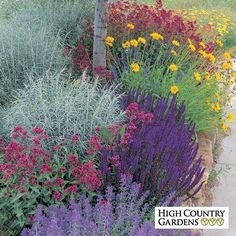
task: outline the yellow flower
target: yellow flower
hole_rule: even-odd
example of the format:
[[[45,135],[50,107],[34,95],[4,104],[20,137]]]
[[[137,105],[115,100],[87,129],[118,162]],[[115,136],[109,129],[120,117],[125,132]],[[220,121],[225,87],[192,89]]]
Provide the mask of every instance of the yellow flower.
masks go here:
[[[192,44],[192,41],[189,37],[187,40],[189,44]]]
[[[235,81],[236,81],[236,71],[234,71],[233,73],[232,71],[232,76]]]
[[[171,50],[171,54],[174,56],[178,55],[176,54],[178,53],[174,50]]]
[[[230,129],[229,128],[224,122],[222,125],[223,130],[226,132]]]
[[[205,51],[201,50],[199,50],[199,53],[205,58],[209,57],[208,56],[208,55]]]
[[[223,47],[224,44],[223,44],[221,40],[217,39],[219,40],[216,40],[216,44],[221,47]]]
[[[127,29],[128,28],[132,30],[135,28],[134,24],[130,23],[128,23],[127,25]]]
[[[196,47],[192,44],[190,44],[189,47],[191,51],[195,52],[196,51]]]
[[[194,77],[196,81],[201,81],[201,76],[198,72],[194,72]]]
[[[139,37],[138,40],[138,42],[142,44],[146,44],[146,39],[142,37]]]
[[[179,92],[179,88],[175,85],[173,85],[172,87],[171,85],[170,92],[173,94],[177,94]]]
[[[205,79],[208,80],[206,81],[211,80],[211,76],[209,72],[206,72],[205,75]]]
[[[130,43],[131,46],[136,47],[138,46],[138,41],[136,40],[131,40]]]
[[[210,53],[208,55],[207,53],[207,57],[213,64],[216,60],[216,59],[214,55]]]
[[[164,40],[164,37],[161,35],[155,32],[154,32],[150,34],[151,38],[155,40]]]
[[[179,41],[175,40],[172,40],[172,44],[175,46],[179,47],[180,45]]]
[[[230,53],[229,52],[225,52],[224,55],[225,59],[227,60],[231,60],[231,58],[232,58]]]
[[[130,66],[131,70],[136,73],[140,71],[140,67],[138,63],[132,63]]]
[[[178,66],[175,64],[171,64],[169,67],[170,70],[173,71],[177,71],[178,70]]]
[[[218,102],[214,104],[212,104],[211,108],[212,106],[213,111],[218,112],[219,112],[221,108],[219,102]]]
[[[231,64],[229,62],[225,62],[222,64],[222,68],[226,70],[229,70],[231,68]]]
[[[216,81],[220,81],[221,80],[221,76],[220,73],[215,73],[215,77]]]
[[[233,122],[234,118],[235,118],[234,114],[230,113],[229,113],[227,117],[227,121],[229,122]]]
[[[122,44],[122,47],[125,49],[130,47],[130,43],[131,42],[127,41],[126,42]]]
[[[219,102],[221,98],[221,97],[219,93],[217,93],[219,92],[215,93],[216,98]]]
[[[206,46],[204,42],[200,42],[199,45],[204,49],[206,49]]]
[[[114,37],[108,36],[106,38],[106,45],[112,47],[113,45],[114,39],[115,41]]]

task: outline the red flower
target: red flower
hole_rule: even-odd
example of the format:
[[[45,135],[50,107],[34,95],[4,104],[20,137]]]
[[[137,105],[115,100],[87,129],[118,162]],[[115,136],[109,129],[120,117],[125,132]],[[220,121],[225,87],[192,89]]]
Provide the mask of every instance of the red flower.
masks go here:
[[[48,164],[42,164],[40,167],[40,174],[49,173],[53,172],[52,171],[51,165],[50,167]]]
[[[64,182],[65,181],[61,178],[57,178],[54,180],[54,184],[58,187],[61,186]]]
[[[80,136],[76,134],[75,134],[71,136],[71,141],[73,146],[77,144],[76,143],[80,140]]]
[[[65,158],[67,158],[67,163],[75,166],[79,165],[79,163],[78,156],[76,155],[69,155]]]
[[[102,148],[100,137],[96,135],[92,135],[94,136],[91,136],[88,143],[89,143],[89,147],[88,154],[92,154],[90,155],[97,153],[95,152],[101,151],[103,147]]]
[[[68,194],[76,193],[78,190],[78,189],[77,185],[73,185],[65,189],[65,192]]]
[[[34,127],[33,129],[32,127],[32,132],[35,134],[42,134],[44,131],[44,129],[39,127]]]
[[[66,172],[67,171],[66,167],[60,167],[59,172],[62,173]]]
[[[59,201],[62,197],[62,194],[59,192],[54,192],[52,196],[55,201]]]

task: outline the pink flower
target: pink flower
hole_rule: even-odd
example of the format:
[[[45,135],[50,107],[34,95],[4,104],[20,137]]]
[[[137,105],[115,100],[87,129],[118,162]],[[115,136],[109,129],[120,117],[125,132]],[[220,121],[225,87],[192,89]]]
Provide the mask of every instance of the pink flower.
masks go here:
[[[38,182],[36,178],[34,177],[30,177],[29,179],[32,185],[35,186],[39,183]]]
[[[92,155],[93,154],[94,154],[99,151],[101,151],[103,147],[102,148],[100,137],[96,135],[92,135],[94,136],[91,136],[89,141],[88,144],[89,142],[89,147],[88,154]]]
[[[25,148],[18,143],[19,142],[13,141],[11,142],[6,146],[5,153],[6,160],[9,161],[18,160],[19,156],[24,149]]]
[[[79,163],[78,156],[76,155],[69,155],[65,158],[67,159],[67,163],[75,166],[79,165]]]
[[[11,136],[13,139],[20,138],[24,139],[30,137],[29,133],[24,128],[20,126],[17,126],[13,128],[13,132],[12,132]]]
[[[36,127],[32,128],[32,133],[37,134],[42,134],[44,131],[44,129],[39,127]]]
[[[48,164],[42,164],[40,167],[40,174],[49,173],[53,172],[52,171],[51,165],[50,167]]]
[[[66,172],[67,171],[66,167],[60,167],[59,172],[62,173]]]
[[[75,134],[71,136],[71,141],[73,146],[77,144],[76,143],[80,140],[80,136],[76,134]]]
[[[34,145],[39,146],[41,145],[41,138],[40,138],[37,136],[33,137],[32,136],[32,140],[34,144]]]
[[[68,194],[75,193],[79,190],[78,189],[77,185],[73,185],[65,189],[65,192]]]
[[[55,201],[59,201],[61,199],[62,195],[60,192],[54,192],[52,196]]]
[[[132,142],[132,135],[129,133],[125,133],[120,140],[119,146],[121,147],[126,146]]]
[[[61,178],[57,178],[54,180],[54,184],[58,187],[61,186],[64,182],[65,181]]]
[[[52,183],[49,181],[45,181],[43,184],[44,187],[51,187]]]

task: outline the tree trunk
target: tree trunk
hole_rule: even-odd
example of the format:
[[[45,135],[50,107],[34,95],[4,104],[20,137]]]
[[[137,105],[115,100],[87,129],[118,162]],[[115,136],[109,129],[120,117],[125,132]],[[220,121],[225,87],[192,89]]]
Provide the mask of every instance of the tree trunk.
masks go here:
[[[99,66],[106,68],[106,42],[105,42],[107,31],[107,22],[106,17],[107,5],[107,1],[109,0],[96,0],[95,12],[94,25],[94,33],[93,52],[93,68],[95,68]]]

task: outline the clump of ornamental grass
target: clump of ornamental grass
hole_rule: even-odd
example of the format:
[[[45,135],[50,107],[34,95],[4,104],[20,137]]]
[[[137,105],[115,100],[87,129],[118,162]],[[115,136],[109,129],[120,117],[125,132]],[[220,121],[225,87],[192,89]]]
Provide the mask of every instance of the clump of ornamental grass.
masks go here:
[[[83,193],[92,198],[102,184],[101,179],[101,172],[97,169],[93,160],[87,161],[83,161],[82,157],[77,155],[76,148],[79,144],[80,137],[75,134],[71,136],[71,140],[64,146],[58,144],[51,149],[45,148],[45,142],[49,137],[43,128],[39,127],[35,127],[29,132],[21,126],[15,127],[11,136],[12,140],[6,146],[1,154],[0,171],[0,207],[1,213],[0,217],[1,225],[8,228],[8,235],[17,235],[21,229],[26,223],[30,223],[34,214],[38,204],[49,206],[53,204],[59,204],[63,203],[68,206],[69,201],[78,199]]]
[[[13,14],[11,18],[1,26],[0,45],[0,81],[1,85],[0,92],[0,103],[5,104],[9,102],[13,95],[13,91],[23,87],[24,83],[28,83],[28,74],[41,76],[49,71],[53,72],[61,70],[66,64],[67,60],[62,53],[64,45],[76,40],[78,36],[82,33],[83,27],[92,12],[92,1],[86,1],[82,0],[78,1],[61,1],[53,0],[42,3],[30,2],[26,1],[23,5],[20,10]]]
[[[47,141],[47,146],[52,147],[58,143],[62,143],[67,141],[71,135],[76,134],[81,137],[78,150],[81,154],[85,151],[87,142],[96,127],[102,126],[106,126],[112,123],[116,124],[123,119],[123,112],[120,103],[120,96],[116,95],[115,89],[111,88],[107,88],[100,86],[98,81],[89,82],[89,78],[82,77],[72,84],[60,74],[53,76],[47,75],[41,78],[28,78],[29,82],[24,89],[17,91],[14,102],[2,111],[2,122],[3,126],[2,132],[7,138],[10,134],[12,129],[17,125],[24,127],[29,130],[36,126],[43,127],[50,137]]]
[[[120,178],[121,174],[129,174],[133,176],[133,181],[141,184],[141,192],[150,191],[151,196],[156,197],[159,202],[163,201],[170,192],[175,192],[175,198],[187,196],[191,189],[195,189],[192,195],[196,194],[200,189],[202,185],[201,179],[205,170],[201,166],[201,158],[197,157],[198,145],[196,142],[194,125],[185,121],[185,107],[183,103],[178,107],[176,95],[172,98],[162,98],[157,101],[150,95],[131,92],[124,99],[124,108],[128,117],[128,121],[119,126],[111,125],[107,128],[102,128],[97,135],[100,142],[107,144],[102,147],[98,145],[94,145],[95,149],[92,150],[92,154],[99,155],[100,169],[102,173],[104,183],[116,185]]]

